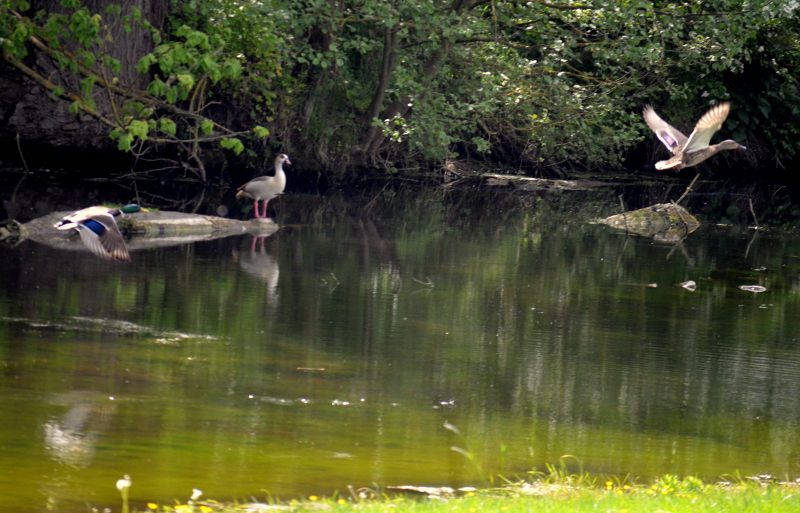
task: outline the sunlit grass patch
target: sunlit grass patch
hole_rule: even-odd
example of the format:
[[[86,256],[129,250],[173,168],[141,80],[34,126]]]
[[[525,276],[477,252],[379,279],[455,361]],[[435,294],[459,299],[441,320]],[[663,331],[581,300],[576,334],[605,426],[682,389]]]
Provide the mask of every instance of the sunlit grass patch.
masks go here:
[[[511,484],[505,487],[480,490],[461,491],[444,488],[442,493],[434,493],[434,487],[419,487],[419,491],[432,492],[411,497],[409,487],[400,495],[378,494],[372,489],[362,493],[351,491],[351,496],[322,497],[313,495],[304,500],[274,501],[268,503],[222,504],[212,502],[157,507],[161,512],[238,513],[268,511],[311,512],[321,511],[346,512],[355,511],[367,513],[377,512],[449,513],[454,511],[476,513],[501,511],[511,513],[534,511],[548,513],[595,511],[626,513],[654,511],[667,511],[674,513],[734,511],[739,512],[800,512],[800,481],[780,482],[774,479],[749,478],[708,484],[694,477],[681,478],[671,475],[665,475],[649,485],[632,484],[611,479],[590,481],[586,479],[580,484],[566,484],[547,477]],[[155,510],[152,503],[147,508]]]
[[[348,487],[344,493],[335,493],[331,496],[309,495],[301,500],[280,501],[270,497],[269,502],[221,503],[211,500],[199,500],[204,493],[195,487],[187,503],[164,505],[148,502],[144,511],[157,511],[165,513],[251,513],[265,511],[314,512],[318,511],[351,512],[384,512],[445,513],[454,511],[474,513],[489,512],[537,512],[554,513],[603,511],[620,513],[658,511],[703,513],[725,511],[748,512],[800,512],[800,478],[782,481],[768,474],[744,477],[736,473],[712,484],[693,476],[684,477],[666,474],[647,484],[637,482],[629,476],[594,476],[584,471],[581,459],[566,454],[555,464],[548,464],[546,472],[530,471],[526,479],[514,481],[499,477],[487,480],[493,483],[502,480],[506,485],[479,489],[468,487],[459,488],[405,485],[377,489]],[[123,494],[123,511],[127,510],[126,493],[132,482],[127,475],[116,484]],[[573,460],[578,464],[578,472],[570,472],[566,463]]]

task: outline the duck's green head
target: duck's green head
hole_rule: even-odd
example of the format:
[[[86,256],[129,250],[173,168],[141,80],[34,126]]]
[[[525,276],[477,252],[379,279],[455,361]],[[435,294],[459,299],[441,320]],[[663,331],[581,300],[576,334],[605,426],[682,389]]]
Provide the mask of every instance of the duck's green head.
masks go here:
[[[119,208],[119,211],[124,214],[130,214],[140,212],[147,212],[148,210],[144,208],[139,206],[138,204],[132,203]]]

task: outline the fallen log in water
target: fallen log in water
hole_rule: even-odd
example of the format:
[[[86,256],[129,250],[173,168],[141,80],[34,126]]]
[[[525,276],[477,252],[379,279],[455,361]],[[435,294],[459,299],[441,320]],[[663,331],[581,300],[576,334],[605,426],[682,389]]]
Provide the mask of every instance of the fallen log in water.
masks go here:
[[[163,211],[157,212],[149,211],[126,215],[117,218],[117,224],[124,236],[129,249],[133,250],[159,246],[169,246],[204,240],[209,240],[248,233],[260,236],[273,235],[280,227],[270,219],[253,219],[245,221],[214,216]],[[6,245],[14,245],[28,238],[38,243],[69,250],[87,250],[76,230],[61,231],[55,228],[54,224],[72,212],[55,212],[23,224],[10,220],[2,223],[6,228],[0,234],[8,232]]]

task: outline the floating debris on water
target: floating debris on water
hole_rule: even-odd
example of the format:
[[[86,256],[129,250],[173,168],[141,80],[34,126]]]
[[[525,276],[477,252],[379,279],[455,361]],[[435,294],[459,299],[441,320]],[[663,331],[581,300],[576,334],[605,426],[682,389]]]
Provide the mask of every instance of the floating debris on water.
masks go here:
[[[739,288],[739,289],[751,292],[757,293],[764,292],[767,290],[765,287],[758,285],[741,285],[737,287]]]
[[[294,401],[290,399],[280,398],[266,396],[260,398],[260,401],[273,404],[284,406],[290,406],[294,404]]]
[[[1,321],[20,323],[25,324],[31,328],[39,330],[72,331],[113,333],[121,335],[144,335],[153,337],[157,344],[176,345],[180,342],[190,340],[195,341],[199,340],[212,341],[220,340],[219,338],[211,335],[164,331],[154,328],[120,320],[101,318],[93,318],[77,316],[71,316],[58,321],[44,321],[32,319],[15,317],[0,317]]]
[[[685,282],[677,284],[676,286],[679,286],[686,289],[690,291],[695,291],[696,289],[696,282],[692,280],[690,280]]]

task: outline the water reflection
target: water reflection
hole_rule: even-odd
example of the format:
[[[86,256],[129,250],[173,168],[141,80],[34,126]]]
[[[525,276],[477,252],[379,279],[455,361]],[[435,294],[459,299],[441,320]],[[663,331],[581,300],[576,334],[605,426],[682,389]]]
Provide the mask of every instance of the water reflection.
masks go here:
[[[171,502],[197,488],[218,499],[329,493],[353,486],[481,484],[490,474],[520,475],[572,453],[591,471],[644,477],[666,473],[712,477],[726,472],[796,474],[800,460],[800,358],[797,310],[800,238],[766,232],[754,240],[748,231],[727,227],[701,227],[678,245],[667,245],[583,222],[594,215],[568,216],[574,205],[617,205],[616,195],[600,198],[543,197],[529,203],[447,203],[422,197],[356,214],[346,208],[327,222],[301,223],[315,209],[286,201],[284,227],[265,239],[247,235],[177,246],[141,249],[130,265],[116,266],[27,241],[0,254],[0,449],[15,463],[0,479],[0,493],[14,511],[41,510],[53,499],[61,511],[118,505],[115,481],[123,474],[132,475],[131,501],[141,510],[147,501]],[[738,288],[743,285],[766,287],[760,294]],[[673,285],[693,280],[694,293]]]
[[[95,445],[98,438],[106,429],[115,409],[113,403],[108,403],[107,397],[103,397],[104,402],[98,398],[102,394],[77,390],[59,394],[54,394],[49,403],[70,408],[63,416],[57,416],[44,423],[43,429],[46,449],[55,460],[68,466],[76,468],[82,468],[88,466],[92,461],[95,450]]]
[[[238,261],[240,267],[245,272],[266,284],[266,295],[268,303],[275,305],[279,298],[277,286],[280,273],[278,262],[264,249],[264,241],[269,236],[258,236],[254,235],[252,238],[252,244],[249,252],[242,253],[239,249],[234,250],[234,260]],[[257,252],[256,248],[257,242],[261,244]]]

